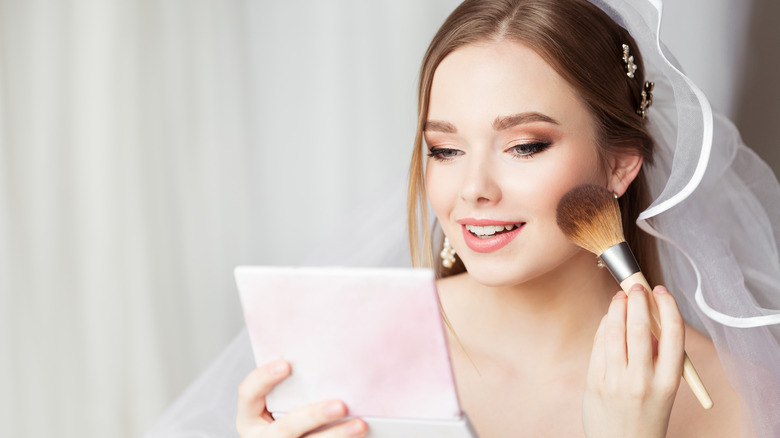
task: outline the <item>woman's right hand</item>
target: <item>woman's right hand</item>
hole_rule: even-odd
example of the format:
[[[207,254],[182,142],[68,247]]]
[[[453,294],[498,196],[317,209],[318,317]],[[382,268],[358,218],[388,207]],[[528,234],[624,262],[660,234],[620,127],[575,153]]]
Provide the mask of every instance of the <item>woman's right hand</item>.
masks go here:
[[[289,376],[291,369],[289,363],[282,360],[277,360],[260,367],[251,372],[238,387],[238,409],[236,421],[237,430],[242,438],[296,438],[305,435],[312,438],[361,437],[367,434],[367,424],[362,420],[357,418],[336,424],[334,423],[346,417],[347,413],[346,405],[342,401],[332,400],[316,403],[290,412],[275,421],[266,407],[266,396],[276,385]],[[314,429],[318,432],[310,434]]]
[[[685,326],[674,298],[664,286],[657,286],[653,292],[648,292],[640,285],[633,285],[627,296],[622,290],[613,298],[607,314],[603,319],[596,333],[588,375],[583,407],[583,424],[586,437],[666,437],[672,407],[675,400],[683,369]],[[655,346],[651,328],[651,315],[649,305],[652,298],[656,302],[659,312],[662,335]]]

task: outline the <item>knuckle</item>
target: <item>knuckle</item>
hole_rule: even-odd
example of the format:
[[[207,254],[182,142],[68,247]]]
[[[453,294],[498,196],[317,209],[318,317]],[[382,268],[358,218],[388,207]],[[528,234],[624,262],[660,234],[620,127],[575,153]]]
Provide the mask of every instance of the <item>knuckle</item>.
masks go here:
[[[268,436],[281,437],[296,437],[297,435],[289,421],[282,421],[286,418],[284,416],[283,418],[270,424],[269,429],[268,427],[269,432]]]
[[[627,393],[630,399],[636,402],[643,402],[648,399],[650,392],[651,392],[649,387],[644,380],[639,379],[635,379],[632,383],[628,385],[627,389]]]
[[[660,342],[668,346],[674,346],[676,350],[678,348],[682,351],[685,340],[685,327],[683,321],[663,321],[663,325],[661,327],[661,334],[662,334]]]
[[[265,396],[268,391],[274,386],[276,380],[279,380],[272,372],[268,364],[267,365],[256,368],[238,385],[238,395],[239,401],[253,401],[260,397]]]
[[[684,322],[681,316],[677,313],[673,318],[669,318],[665,321],[664,328],[676,333],[684,334],[685,327]]]
[[[247,379],[240,383],[238,387],[238,400],[245,403],[254,400],[257,395],[258,395],[258,391],[255,385],[253,385],[251,380]]]
[[[671,343],[673,345],[678,346],[681,354],[684,345],[685,339],[684,327],[671,324],[667,324],[662,327],[662,338],[664,343],[667,344]]]
[[[637,321],[635,320],[628,323],[626,330],[629,335],[640,336],[644,336],[650,333],[650,325],[648,321]]]
[[[664,385],[659,388],[657,392],[659,397],[663,400],[669,400],[674,398],[676,394],[676,387],[669,385]]]
[[[672,379],[670,380],[665,380],[658,382],[656,386],[658,395],[665,400],[673,399],[676,395],[679,385],[679,379]]]
[[[608,324],[605,330],[605,337],[607,341],[614,340],[612,341],[621,339],[624,333],[624,329],[620,326],[616,324]]]
[[[642,302],[647,301],[647,292],[643,289],[640,290],[632,289],[628,292],[627,297],[628,295],[628,300],[632,302]]]
[[[621,384],[615,379],[607,379],[601,389],[601,392],[603,395],[613,397],[621,393]]]

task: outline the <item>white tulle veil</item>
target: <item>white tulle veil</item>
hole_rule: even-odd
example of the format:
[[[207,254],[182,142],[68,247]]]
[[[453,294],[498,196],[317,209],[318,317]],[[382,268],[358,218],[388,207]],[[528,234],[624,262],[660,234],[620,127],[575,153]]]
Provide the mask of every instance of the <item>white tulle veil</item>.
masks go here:
[[[705,96],[676,66],[676,62],[660,43],[658,33],[662,8],[660,1],[591,0],[631,33],[643,54],[646,78],[655,82],[653,103],[648,116],[648,127],[657,144],[654,165],[645,169],[654,201],[638,218],[639,227],[660,239],[659,249],[664,279],[675,295],[685,319],[713,340],[729,381],[740,396],[746,416],[744,428],[745,436],[780,437],[780,322],[780,266],[778,238],[780,234],[780,187],[771,169],[744,145],[735,127],[728,119],[713,112]]]
[[[780,245],[780,187],[771,169],[744,145],[732,122],[713,112],[705,96],[679,69],[660,41],[661,0],[591,0],[633,36],[643,56],[646,79],[656,82],[647,125],[656,142],[655,165],[645,168],[654,203],[637,218],[641,228],[658,237],[664,279],[676,298],[686,320],[713,340],[729,381],[743,402],[745,436],[780,437]],[[236,386],[255,367],[246,332],[242,332],[189,388],[174,403],[146,436],[151,437],[190,437],[235,436]],[[348,232],[335,231],[333,241],[326,241],[303,262],[308,265],[377,266],[409,266],[406,226],[406,188],[404,175],[352,214]]]

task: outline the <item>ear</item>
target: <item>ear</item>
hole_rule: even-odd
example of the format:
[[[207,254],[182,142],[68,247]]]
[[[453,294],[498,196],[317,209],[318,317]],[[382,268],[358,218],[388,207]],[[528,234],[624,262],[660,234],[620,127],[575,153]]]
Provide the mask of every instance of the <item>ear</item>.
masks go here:
[[[607,188],[620,197],[624,194],[631,182],[635,179],[641,168],[643,161],[642,155],[627,153],[617,152],[612,154],[609,160],[608,179]]]

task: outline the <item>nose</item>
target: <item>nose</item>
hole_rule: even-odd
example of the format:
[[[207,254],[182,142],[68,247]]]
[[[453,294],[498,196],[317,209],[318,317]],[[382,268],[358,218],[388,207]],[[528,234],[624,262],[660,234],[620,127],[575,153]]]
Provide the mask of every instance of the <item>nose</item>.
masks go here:
[[[496,170],[489,157],[475,157],[469,161],[467,170],[461,183],[460,196],[465,202],[476,204],[489,204],[498,202],[501,198],[501,191],[496,178]]]

